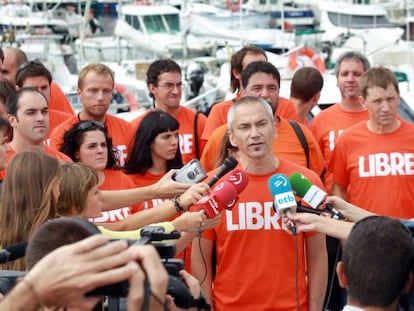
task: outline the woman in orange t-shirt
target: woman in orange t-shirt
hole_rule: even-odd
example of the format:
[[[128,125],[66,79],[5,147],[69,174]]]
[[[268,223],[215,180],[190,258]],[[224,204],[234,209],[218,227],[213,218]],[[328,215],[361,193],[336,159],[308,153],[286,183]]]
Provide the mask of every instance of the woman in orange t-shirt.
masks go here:
[[[168,113],[159,110],[155,110],[148,113],[142,120],[138,128],[136,133],[132,150],[128,156],[128,160],[124,168],[125,173],[134,181],[136,186],[140,187],[149,185],[156,182],[166,173],[171,169],[177,169],[183,166],[179,145],[179,138],[178,134],[179,124],[177,120]],[[133,210],[132,213],[159,205],[162,201],[158,199],[155,199],[141,203],[138,210]]]
[[[96,170],[101,181],[100,190],[119,190],[135,188],[134,182],[119,169],[117,165],[117,150],[113,147],[112,140],[108,135],[105,125],[97,121],[84,120],[72,126],[64,135],[63,142],[61,146],[60,151],[66,154],[75,162],[80,162],[90,166]],[[124,219],[130,215],[130,207],[128,206],[110,211],[102,212],[101,217],[94,218],[92,222],[101,223],[116,222]]]

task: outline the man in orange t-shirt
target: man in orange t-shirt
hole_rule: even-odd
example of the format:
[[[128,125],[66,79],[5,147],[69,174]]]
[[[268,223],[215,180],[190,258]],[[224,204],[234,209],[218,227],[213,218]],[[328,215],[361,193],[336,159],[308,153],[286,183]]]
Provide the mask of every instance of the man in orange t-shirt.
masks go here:
[[[10,95],[6,100],[8,112],[9,121],[13,129],[13,137],[9,144],[6,156],[6,163],[8,163],[14,154],[36,148],[42,149],[48,154],[62,160],[69,162],[73,161],[67,156],[55,149],[44,145],[44,140],[48,132],[49,124],[48,105],[47,100],[43,93],[33,87],[20,89]]]
[[[334,182],[332,188],[332,194],[346,199],[351,203],[361,207],[371,212],[399,218],[414,218],[414,210],[412,204],[414,197],[414,146],[414,124],[398,119],[398,107],[400,100],[398,82],[394,74],[386,68],[372,68],[365,72],[360,80],[361,100],[362,104],[368,111],[369,119],[353,126],[343,132],[337,142],[329,167],[333,173]]]
[[[168,113],[178,120],[179,124],[179,142],[182,159],[184,164],[195,158],[200,157],[204,147],[204,143],[201,138],[206,122],[206,117],[200,113],[196,115],[195,111],[180,105],[182,93],[182,81],[181,68],[176,62],[171,59],[155,60],[149,67],[147,71],[147,83],[150,95],[154,100],[154,107]],[[144,114],[131,122],[135,129],[137,129],[142,119],[146,115]],[[195,121],[197,126],[195,127]]]
[[[368,114],[366,109],[360,104],[359,97],[359,81],[362,74],[370,67],[370,63],[365,56],[358,52],[351,51],[343,54],[336,60],[335,72],[337,79],[337,85],[341,94],[341,102],[333,105],[319,113],[312,121],[311,126],[311,130],[319,145],[327,167],[329,163],[337,140],[339,136],[346,128],[368,119]],[[328,169],[325,180],[325,186],[330,193],[333,181],[331,172]]]
[[[114,86],[114,78],[112,70],[104,64],[97,63],[93,63],[84,67],[79,73],[78,90],[78,95],[82,102],[81,112],[77,115],[73,116],[55,128],[50,135],[50,145],[58,150],[63,141],[63,137],[64,133],[81,120],[91,120],[100,122],[105,124],[114,146],[118,151],[118,164],[122,167],[125,162],[135,134],[135,130],[129,122],[107,113],[112,99],[112,93]]]
[[[315,173],[301,166],[275,156],[272,149],[272,142],[277,136],[273,110],[262,98],[247,96],[233,104],[228,116],[230,144],[238,147],[239,168],[245,171],[249,178],[249,182],[245,190],[239,194],[234,206],[231,210],[226,210],[221,216],[220,222],[214,229],[204,232],[201,238],[193,240],[192,255],[192,273],[200,282],[207,301],[212,302],[215,311],[271,310],[289,310],[318,311],[322,310],[327,278],[327,257],[325,247],[325,235],[317,233],[301,233],[294,237],[284,231],[282,221],[273,208],[274,199],[269,191],[268,180],[274,174],[282,173],[288,175],[297,172],[303,173],[315,184],[323,188],[322,183]],[[216,247],[216,274],[213,281],[212,269],[213,243]]]
[[[227,114],[234,101],[239,100],[242,96],[241,78],[242,72],[251,62],[260,61],[267,61],[267,57],[266,53],[263,49],[253,46],[245,46],[232,55],[230,62],[230,91],[236,94],[235,98],[215,104],[212,107],[207,119],[204,131],[202,135],[202,140],[208,141],[213,132],[220,126],[227,123]],[[288,119],[297,120],[297,115],[293,105],[284,105],[279,108],[278,114]]]
[[[302,145],[289,121],[283,118],[279,113],[279,107],[283,107],[292,104],[283,100],[279,100],[280,75],[276,68],[271,63],[260,61],[252,63],[246,67],[242,74],[243,96],[254,96],[264,98],[271,106],[276,113],[278,134],[273,143],[273,149],[275,154],[305,167],[307,167],[307,158]],[[227,125],[223,125],[214,131],[206,145],[201,160],[202,166],[208,171],[218,166],[217,157],[220,151],[223,137],[226,133]],[[325,166],[320,149],[311,133],[306,127],[299,125],[307,142],[309,149],[309,168],[320,176],[325,172]]]
[[[51,108],[51,96],[52,76],[50,72],[42,63],[35,61],[25,62],[17,71],[16,76],[16,85],[18,88],[29,87],[34,87],[44,94],[48,101],[49,123],[49,131],[46,137],[46,143],[48,144],[49,135],[53,129],[71,117],[71,114]]]

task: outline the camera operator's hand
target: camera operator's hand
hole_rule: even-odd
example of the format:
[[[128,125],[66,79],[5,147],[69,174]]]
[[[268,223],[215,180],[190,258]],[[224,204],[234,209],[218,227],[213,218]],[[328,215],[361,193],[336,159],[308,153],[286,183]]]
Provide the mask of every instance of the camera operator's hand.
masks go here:
[[[159,181],[154,184],[153,183],[155,197],[159,198],[168,199],[176,196],[181,194],[191,187],[190,186],[189,184],[185,184],[174,181],[172,177],[177,170],[171,170],[163,176]]]
[[[130,287],[127,299],[127,311],[135,311],[142,310],[142,305],[144,301],[144,283],[145,276],[146,274],[150,285],[151,296],[150,301],[149,310],[164,310],[164,306],[166,302],[166,295],[168,283],[168,276],[167,272],[162,264],[159,256],[155,249],[152,245],[132,245],[130,248],[140,267],[139,271],[131,276],[129,280]]]
[[[100,297],[85,297],[85,294],[93,289],[104,285],[113,284],[129,278],[140,268],[134,260],[134,253],[128,248],[128,244],[124,241],[119,241],[108,243],[109,239],[102,235],[94,235],[81,241],[61,247],[48,254],[30,270],[21,283],[34,292],[38,299],[40,304],[47,306],[51,306],[71,308],[76,308],[82,310],[90,310],[99,301]]]
[[[188,288],[192,296],[195,300],[199,299],[201,295],[201,287],[199,281],[193,276],[186,271],[181,269],[180,274],[180,275],[184,281]],[[166,306],[168,311],[172,311],[191,310],[199,310],[196,308],[190,308],[186,309],[180,308],[175,305],[173,297],[169,295],[167,295],[166,300]]]
[[[202,182],[203,183],[199,183],[191,185],[191,187],[180,196],[180,205],[186,210],[193,204],[197,202],[198,201],[210,191],[210,188],[206,183]]]

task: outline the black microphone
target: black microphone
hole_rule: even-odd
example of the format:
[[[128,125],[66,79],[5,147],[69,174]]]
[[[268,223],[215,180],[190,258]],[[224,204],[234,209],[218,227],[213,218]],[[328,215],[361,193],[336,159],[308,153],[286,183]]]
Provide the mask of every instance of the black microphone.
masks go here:
[[[230,156],[226,158],[223,163],[216,172],[214,176],[206,183],[211,187],[221,178],[230,171],[234,169],[237,166],[238,162],[234,157]]]
[[[306,207],[298,204],[297,209],[296,211],[300,213],[309,213],[319,215],[319,216],[323,214],[324,212],[323,210],[315,209]]]
[[[27,242],[19,242],[21,243],[14,244],[0,250],[0,264],[3,264],[24,257],[26,252]]]

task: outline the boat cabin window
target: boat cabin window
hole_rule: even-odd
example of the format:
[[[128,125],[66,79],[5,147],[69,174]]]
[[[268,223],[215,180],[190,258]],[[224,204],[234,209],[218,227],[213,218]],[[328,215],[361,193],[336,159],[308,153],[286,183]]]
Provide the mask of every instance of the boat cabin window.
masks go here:
[[[177,14],[168,14],[164,16],[167,23],[171,33],[175,34],[180,32],[180,26],[179,15]]]
[[[155,15],[143,16],[143,21],[147,30],[149,34],[158,33],[170,33],[174,34],[179,32],[179,14],[166,14],[164,15]]]
[[[141,28],[140,23],[138,17],[139,16],[131,15],[125,15],[125,21],[131,26],[135,29],[140,30]]]
[[[381,16],[367,15],[355,15],[332,12],[328,12],[328,16],[332,24],[341,27],[364,28],[386,27],[390,26],[389,20],[385,15]]]

